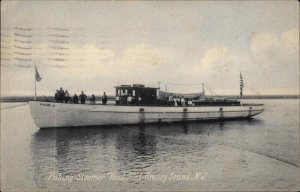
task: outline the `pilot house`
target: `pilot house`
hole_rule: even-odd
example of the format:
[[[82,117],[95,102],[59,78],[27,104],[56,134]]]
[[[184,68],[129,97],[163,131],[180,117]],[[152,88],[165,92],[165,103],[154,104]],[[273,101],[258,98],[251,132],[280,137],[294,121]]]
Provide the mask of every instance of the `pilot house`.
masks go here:
[[[130,85],[126,85],[116,86],[116,104],[119,105],[135,104],[138,105],[153,105],[157,103],[158,99],[158,88],[146,87],[144,85],[140,84],[133,84],[132,86]]]

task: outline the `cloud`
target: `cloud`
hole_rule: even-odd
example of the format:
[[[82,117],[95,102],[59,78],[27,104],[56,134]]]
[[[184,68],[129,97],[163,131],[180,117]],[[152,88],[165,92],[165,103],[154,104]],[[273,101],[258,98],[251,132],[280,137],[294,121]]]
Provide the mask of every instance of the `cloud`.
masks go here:
[[[166,57],[166,51],[162,48],[157,48],[149,44],[144,43],[140,43],[127,48],[123,51],[120,57],[116,58],[115,65],[116,69],[115,71],[120,79],[121,78],[131,81],[145,79],[142,81],[149,80],[149,74],[153,74],[158,72],[157,70],[161,69],[165,65],[167,60]],[[135,74],[130,77],[129,78],[128,74]]]
[[[120,62],[127,67],[131,66],[135,67],[138,66],[142,67],[144,66],[148,66],[146,67],[153,65],[153,66],[162,64],[164,61],[163,55],[160,52],[158,48],[153,47],[148,44],[143,43],[141,44],[135,45],[126,49],[123,53]]]
[[[118,55],[111,49],[101,49],[92,44],[86,44],[82,46],[70,44],[68,50],[58,51],[57,52],[64,52],[59,55],[55,54],[55,55],[52,54],[53,50],[48,48],[48,44],[39,44],[40,50],[36,51],[34,55],[30,56],[34,62],[29,65],[23,62],[19,62],[11,65],[12,67],[3,74],[2,82],[6,82],[10,81],[10,75],[13,74],[20,76],[31,71],[33,64],[36,64],[43,79],[39,84],[41,88],[46,92],[46,90],[54,90],[61,86],[66,87],[70,90],[78,91],[87,89],[95,91],[99,86],[99,82],[102,90],[111,88],[117,81],[132,83],[140,82],[143,83],[155,82],[157,81],[154,77],[162,74],[158,71],[163,68],[166,60],[164,54],[165,50],[160,48],[155,47],[145,43],[140,43],[127,48],[120,54]],[[4,84],[3,88],[8,94],[11,85],[7,86]],[[23,83],[24,87],[30,87],[32,82],[28,80],[27,86]],[[23,69],[24,66],[31,68],[28,70]],[[17,79],[12,80],[16,83]]]
[[[284,90],[290,90],[298,86],[299,44],[298,29],[292,28],[281,33],[269,32],[262,32],[254,34],[249,42],[249,50],[236,50],[224,45],[215,45],[210,47],[199,53],[195,53],[192,60],[176,57],[180,54],[177,49],[170,47],[165,47],[143,42],[131,45],[118,52],[111,48],[102,48],[92,44],[78,44],[73,42],[67,45],[69,49],[63,50],[55,50],[48,47],[54,43],[48,41],[33,43],[33,47],[37,47],[40,49],[32,50],[33,55],[27,56],[34,61],[33,63],[14,60],[15,43],[12,37],[5,38],[5,42],[10,48],[1,53],[1,56],[5,56],[12,61],[6,61],[3,66],[10,72],[3,74],[3,82],[9,82],[7,85],[3,83],[3,88],[8,93],[14,84],[18,84],[15,89],[22,91],[29,90],[32,85],[31,81],[19,83],[20,78],[11,80],[11,75],[21,77],[23,75],[24,79],[32,79],[31,69],[26,69],[36,63],[43,79],[39,84],[41,91],[45,92],[54,90],[61,86],[77,92],[83,90],[91,90],[94,94],[96,90],[107,90],[120,81],[120,83],[143,83],[148,85],[153,83],[155,87],[157,81],[164,82],[194,84],[204,82],[209,84],[218,94],[230,92],[238,93],[239,85],[239,71],[241,70],[245,79],[245,90],[253,88],[253,90],[264,89],[277,90],[281,87]],[[195,87],[179,87],[178,92],[184,91],[195,92]],[[173,87],[168,87],[172,91]],[[23,74],[29,74],[25,77]]]
[[[256,56],[260,54],[263,54],[267,52],[273,52],[277,49],[279,45],[278,36],[274,33],[269,32],[265,32],[263,33],[259,33],[255,34],[251,41],[250,48],[252,53]]]
[[[295,28],[291,28],[293,29],[288,30],[281,34],[280,41],[281,39],[281,44],[283,45],[285,52],[285,53],[294,54],[298,54],[299,52],[299,29]]]
[[[259,89],[280,90],[281,87],[283,93],[285,89],[286,90],[292,90],[289,88],[293,88],[299,91],[299,32],[297,28],[291,28],[281,33],[267,32],[262,32],[255,34],[252,38],[250,42],[250,48],[249,59],[246,66],[247,71],[251,76],[253,83]],[[296,91],[293,93],[297,93]]]
[[[194,64],[186,69],[182,69],[182,71],[184,71],[186,75],[195,75],[199,77],[199,76],[203,75],[207,77],[210,76],[214,76],[220,73],[221,73],[227,72],[233,69],[237,56],[235,53],[224,46],[215,46],[217,47],[210,48],[206,50],[199,63]]]
[[[97,48],[97,46],[90,44],[82,46],[72,46],[70,49],[70,54],[68,57],[69,61],[62,64],[56,62],[45,65],[50,67],[58,68],[57,72],[61,75],[68,74],[74,78],[79,77],[83,75],[90,79],[99,76],[109,76],[109,77],[122,79],[124,77],[130,80],[128,76],[128,72],[135,74],[135,77],[141,78],[146,74],[142,74],[156,69],[164,63],[165,59],[159,49],[152,46],[148,44],[142,43],[129,47],[122,52],[122,54],[118,55],[111,49],[101,49]],[[66,69],[62,69],[63,66]]]
[[[272,91],[277,94],[281,94],[298,93],[299,89],[299,30],[295,28],[292,28],[280,33],[268,32],[268,31],[257,33],[249,40],[249,49],[241,50],[230,49],[222,45],[217,45],[207,49],[199,60],[200,61],[188,66],[181,66],[178,74],[184,74],[185,78],[197,83],[202,82],[208,83],[219,94],[223,92],[225,93],[230,90],[232,92],[239,89],[239,71],[243,73],[245,84],[245,91],[251,94],[257,94],[259,89],[261,93],[271,93]]]
[[[1,11],[2,13],[9,10],[10,9],[14,9],[16,7],[17,3],[17,1],[2,1],[1,4]]]
[[[207,50],[204,55],[204,56],[201,61],[201,67],[209,72],[213,71],[217,69],[229,70],[232,65],[232,63],[235,58],[234,54],[226,48],[223,46],[218,46],[220,47],[215,47]]]
[[[159,72],[158,70],[163,68],[167,61],[168,53],[162,48],[158,48],[146,43],[139,43],[126,48],[123,51],[120,56],[116,58],[114,71],[117,76],[121,81],[134,82],[138,81],[139,82],[155,81],[154,76]]]
[[[296,28],[292,28],[290,29],[283,32],[284,33],[264,32],[256,33],[252,38],[250,43],[250,47],[252,55],[255,57],[269,57],[269,56],[273,57],[277,55],[281,57],[289,57],[292,55],[298,54],[299,50],[299,30]]]

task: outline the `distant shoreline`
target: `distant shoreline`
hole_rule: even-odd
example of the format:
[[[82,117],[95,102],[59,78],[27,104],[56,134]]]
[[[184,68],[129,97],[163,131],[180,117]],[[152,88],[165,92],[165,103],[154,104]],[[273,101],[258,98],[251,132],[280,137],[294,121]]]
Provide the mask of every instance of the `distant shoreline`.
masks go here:
[[[243,99],[299,99],[300,97],[299,95],[247,95],[242,98]],[[0,98],[0,102],[4,103],[7,102],[26,102],[34,100],[32,96],[5,96],[7,97],[2,97]],[[45,101],[54,101],[54,97],[52,96],[40,96],[36,98],[38,99],[36,100]],[[233,99],[240,99],[240,97],[235,95],[221,95],[220,98]],[[114,100],[114,96],[108,96],[108,100]],[[96,100],[100,101],[101,99],[101,97],[96,97]],[[208,95],[207,97],[209,97]]]

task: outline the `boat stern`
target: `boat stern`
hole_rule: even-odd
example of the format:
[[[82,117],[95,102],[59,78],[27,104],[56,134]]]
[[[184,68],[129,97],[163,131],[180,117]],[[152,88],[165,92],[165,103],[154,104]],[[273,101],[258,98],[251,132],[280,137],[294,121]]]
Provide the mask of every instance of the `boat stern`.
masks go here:
[[[248,107],[248,117],[252,117],[257,115],[263,112],[265,108],[264,109],[264,104],[242,104],[242,106],[247,107]]]

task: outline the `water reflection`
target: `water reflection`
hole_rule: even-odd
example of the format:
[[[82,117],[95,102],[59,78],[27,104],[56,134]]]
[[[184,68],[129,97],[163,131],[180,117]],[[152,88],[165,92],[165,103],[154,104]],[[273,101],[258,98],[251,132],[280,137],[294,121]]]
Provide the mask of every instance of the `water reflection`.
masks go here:
[[[155,135],[149,134],[147,133],[146,126],[144,125],[140,125],[138,128],[138,132],[136,135],[132,135],[131,140],[131,144],[133,148],[134,151],[132,151],[138,155],[145,156],[150,156],[154,155],[156,151],[156,147],[157,139]]]
[[[218,136],[228,129],[233,128],[232,123],[228,122],[202,123],[194,122],[192,123],[141,125],[121,127],[117,126],[96,127],[74,128],[40,129],[33,136],[31,147],[33,163],[34,177],[36,184],[40,187],[46,186],[47,179],[52,172],[67,174],[77,174],[82,172],[89,173],[107,173],[112,171],[126,173],[132,172],[137,174],[139,173],[154,172],[158,170],[163,170],[164,166],[172,169],[177,163],[181,167],[186,167],[188,162],[185,157],[189,155],[198,158],[196,163],[200,162],[210,144],[214,141],[212,135]],[[257,125],[261,123],[257,120],[253,121],[242,121],[238,123],[242,128],[244,124]]]
[[[124,134],[118,134],[116,138],[115,147],[118,152],[116,155],[116,159],[117,171],[125,173],[136,173],[145,172],[145,169],[155,163],[156,159],[156,155],[157,149],[156,149],[159,138],[158,134],[151,132],[150,128],[145,125],[139,125],[137,126],[129,126],[124,129],[128,129],[122,133]]]

